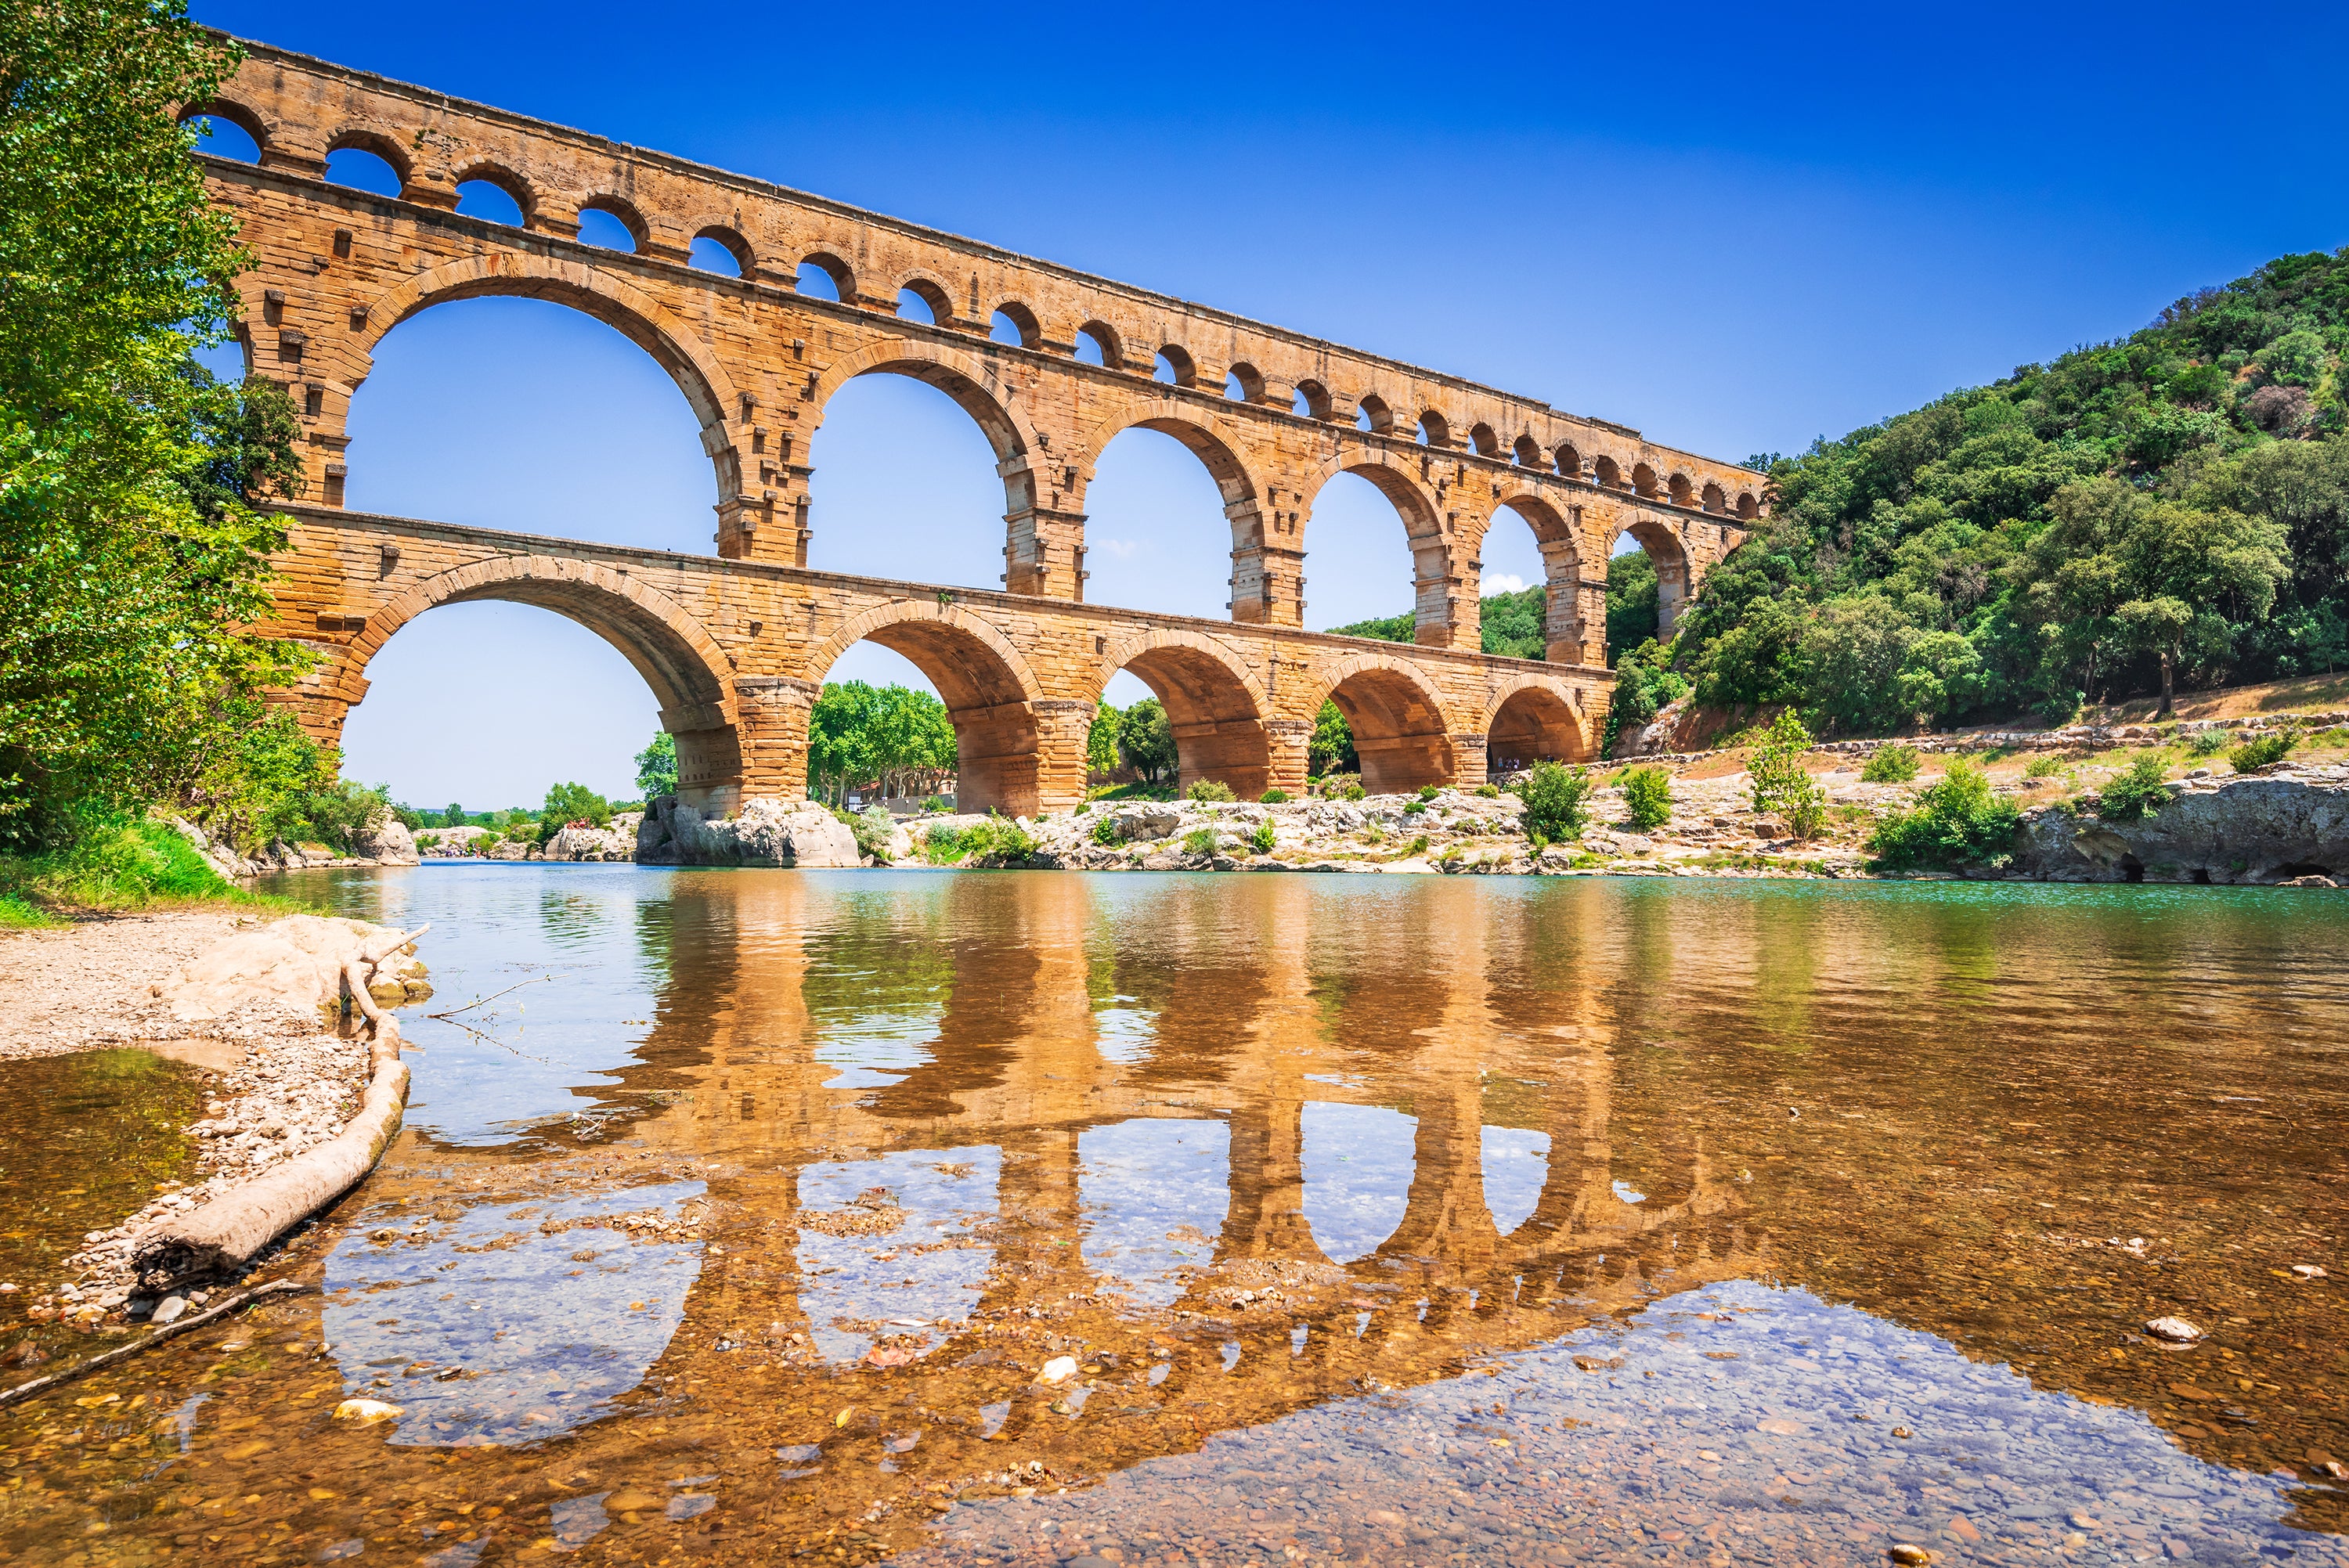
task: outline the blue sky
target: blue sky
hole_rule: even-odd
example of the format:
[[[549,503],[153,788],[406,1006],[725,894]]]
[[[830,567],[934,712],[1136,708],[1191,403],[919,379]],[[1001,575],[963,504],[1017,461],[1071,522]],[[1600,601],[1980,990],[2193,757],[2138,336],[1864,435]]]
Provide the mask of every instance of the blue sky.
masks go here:
[[[1799,448],[2077,345],[2133,331],[2177,296],[2282,253],[2349,243],[2338,78],[2349,15],[2311,6],[2280,25],[2175,6],[1484,8],[1134,6],[680,8],[427,3],[397,6],[198,3],[198,17],[230,31],[818,192],[1492,383],[1724,459]],[[428,311],[388,335],[352,412],[351,505],[586,538],[709,549],[711,478],[680,393],[642,353],[600,325],[531,301],[473,301]],[[523,607],[471,604],[423,616],[378,655],[346,739],[348,770],[419,803],[517,804],[564,778],[625,794],[654,706],[619,655],[568,622]],[[1001,492],[982,439],[938,393],[875,377],[838,398],[814,444],[815,565],[989,585],[1000,571]],[[1091,498],[1091,598],[1220,616],[1229,538],[1202,470],[1165,438],[1132,431],[1111,449]],[[1392,512],[1355,480],[1316,504],[1308,624],[1324,626],[1408,606],[1409,563]],[[1537,574],[1529,533],[1487,548],[1487,580]],[[870,647],[843,661],[842,676],[918,678]]]

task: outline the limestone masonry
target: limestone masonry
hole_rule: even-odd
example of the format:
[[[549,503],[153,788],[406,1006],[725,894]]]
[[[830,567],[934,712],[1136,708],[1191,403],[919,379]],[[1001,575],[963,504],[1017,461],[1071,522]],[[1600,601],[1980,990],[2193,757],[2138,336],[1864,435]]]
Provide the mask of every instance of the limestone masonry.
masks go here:
[[[1515,396],[851,207],[251,43],[219,98],[187,108],[241,125],[260,147],[259,165],[205,158],[213,196],[235,213],[258,265],[242,280],[248,370],[287,385],[303,414],[311,502],[299,508],[274,631],[316,645],[327,659],[296,696],[307,726],[329,741],[365,691],[367,661],[407,619],[445,602],[499,597],[555,609],[611,639],[647,678],[678,741],[682,792],[699,808],[726,812],[750,797],[803,792],[807,711],[838,654],[869,637],[919,665],[954,712],[964,807],[1033,813],[1082,798],[1084,732],[1109,676],[1129,667],[1166,702],[1181,748],[1183,783],[1215,779],[1247,795],[1301,784],[1313,716],[1329,697],[1349,714],[1373,790],[1483,779],[1486,761],[1592,754],[1613,683],[1603,648],[1606,572],[1612,543],[1629,531],[1657,562],[1665,628],[1764,504],[1760,476]],[[713,474],[716,558],[594,545],[344,512],[348,407],[385,333],[431,304],[488,294],[554,299],[613,325],[670,371],[698,417]],[[1006,488],[1005,573],[985,588],[918,585],[809,571],[808,449],[833,392],[864,373],[909,375],[948,394],[988,435]],[[1112,438],[1138,426],[1181,440],[1215,476],[1232,532],[1229,622],[1103,609],[1084,603],[1084,490]],[[1311,501],[1341,471],[1373,482],[1402,517],[1414,560],[1415,647],[1301,632]],[[1547,576],[1547,662],[1487,658],[1477,650],[1481,540],[1503,507],[1523,515],[1539,541]],[[349,147],[382,157],[402,182],[396,199],[326,182],[327,155]],[[521,228],[456,213],[459,185],[477,180],[504,189],[524,216]],[[608,211],[634,238],[633,253],[582,243],[581,213]],[[687,265],[698,239],[721,245],[740,277]],[[799,290],[806,267],[837,300]],[[934,321],[897,314],[908,290]]]

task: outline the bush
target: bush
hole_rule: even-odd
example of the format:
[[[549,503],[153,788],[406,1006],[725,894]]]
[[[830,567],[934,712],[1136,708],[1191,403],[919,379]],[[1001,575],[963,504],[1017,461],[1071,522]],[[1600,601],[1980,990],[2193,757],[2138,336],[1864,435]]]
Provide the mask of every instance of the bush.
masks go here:
[[[1185,853],[1192,855],[1212,855],[1216,851],[1216,835],[1212,829],[1202,827],[1191,830],[1185,835],[1183,844]]]
[[[895,832],[895,820],[885,809],[876,803],[867,807],[860,813],[844,819],[851,828],[860,852],[880,864],[890,864],[892,860],[891,845]]]
[[[2053,777],[2062,772],[2064,765],[2061,758],[2050,754],[2044,754],[2034,757],[2026,764],[2023,772],[2025,779],[2041,779]]]
[[[922,809],[926,814],[937,814],[947,812],[949,809],[949,804],[943,796],[932,795],[925,800]]]
[[[1277,788],[1267,789],[1259,798],[1259,803],[1275,804],[1288,802],[1291,798],[1288,792]]]
[[[1896,743],[1878,747],[1867,759],[1861,774],[1863,781],[1873,783],[1905,783],[1913,780],[1919,773],[1920,757],[1915,746]]]
[[[2288,731],[2260,736],[2233,748],[2227,753],[2229,762],[2237,773],[2245,773],[2282,760],[2297,744],[2300,738],[2295,731]]]
[[[1428,808],[1427,803],[1424,799],[1414,799],[1406,802],[1402,809],[1405,815],[1419,815],[1424,813]]]
[[[1525,803],[1522,822],[1527,836],[1540,844],[1578,838],[1588,821],[1588,802],[1595,784],[1584,769],[1546,761],[1537,763],[1516,788]]]
[[[1274,848],[1276,841],[1276,831],[1274,823],[1268,819],[1259,823],[1249,837],[1250,847],[1258,854],[1269,854]]]
[[[1430,846],[1431,841],[1428,835],[1422,834],[1415,837],[1404,851],[1407,855],[1413,856],[1423,854]]]
[[[1365,787],[1358,780],[1352,780],[1343,785],[1339,792],[1341,799],[1350,801],[1358,801],[1366,798]]]
[[[1753,801],[1756,811],[1773,811],[1782,817],[1795,838],[1807,840],[1817,836],[1826,821],[1825,792],[1802,767],[1802,757],[1812,738],[1795,708],[1782,710],[1761,739],[1749,764]]]
[[[1189,788],[1188,796],[1193,801],[1209,803],[1230,803],[1237,798],[1228,785],[1215,780],[1200,780]]]
[[[1104,812],[1093,821],[1089,830],[1089,837],[1093,843],[1103,846],[1113,846],[1122,841],[1122,834],[1116,819],[1112,814]]]
[[[2174,791],[2164,780],[2166,768],[2163,759],[2156,754],[2140,755],[2121,775],[2100,789],[2095,804],[2096,816],[2110,822],[2131,822],[2152,818],[2169,801]]]
[[[1440,789],[1433,785],[1423,785],[1416,793],[1416,799],[1423,803],[1433,801],[1441,792]]]
[[[1920,793],[1915,809],[1883,819],[1867,844],[1879,869],[1902,870],[1947,868],[1966,865],[2004,866],[2011,859],[2012,843],[2023,820],[2017,805],[1992,793],[1986,773],[1974,762],[1955,760],[1942,779]]]
[[[1000,865],[1032,855],[1036,847],[1033,840],[1014,823],[990,820],[960,830],[944,825],[932,829],[925,840],[924,855],[933,864],[954,864],[967,860],[975,865],[987,864]]]
[[[2189,737],[2186,744],[2190,755],[2201,758],[2212,756],[2230,748],[2227,732],[2216,727],[2197,731]]]
[[[1475,792],[1480,799],[1497,799],[1500,793],[1499,787],[1490,782],[1478,786]]]
[[[178,832],[158,821],[82,807],[71,816],[72,837],[65,846],[33,857],[0,856],[0,926],[46,924],[47,909],[141,909],[159,903],[228,897],[236,893]]]
[[[1630,826],[1642,832],[1663,825],[1671,816],[1674,803],[1670,775],[1661,767],[1642,767],[1630,769],[1623,776],[1622,782]]]

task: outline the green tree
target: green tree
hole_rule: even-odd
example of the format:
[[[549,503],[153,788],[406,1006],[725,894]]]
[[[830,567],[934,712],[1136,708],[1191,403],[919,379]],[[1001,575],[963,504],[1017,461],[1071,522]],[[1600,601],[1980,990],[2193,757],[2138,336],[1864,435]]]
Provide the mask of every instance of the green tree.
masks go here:
[[[1622,654],[1660,637],[1660,594],[1658,575],[1652,559],[1642,548],[1611,557],[1608,562],[1606,633],[1609,664],[1618,664]]]
[[[1788,707],[1779,713],[1749,759],[1750,789],[1756,812],[1774,812],[1783,818],[1796,839],[1815,838],[1826,822],[1825,791],[1802,766],[1802,758],[1811,743],[1811,736],[1796,710]]]
[[[1314,730],[1309,741],[1309,768],[1317,777],[1337,772],[1359,772],[1360,764],[1349,722],[1334,700],[1326,699],[1318,713]]]
[[[1154,697],[1143,699],[1125,710],[1121,718],[1117,742],[1120,758],[1145,780],[1155,786],[1178,767],[1178,748],[1163,705]]]
[[[1088,731],[1087,765],[1089,773],[1100,775],[1113,773],[1119,765],[1117,740],[1121,724],[1121,715],[1117,709],[1104,700],[1098,703],[1096,716]]]
[[[656,733],[647,747],[635,756],[636,783],[640,799],[648,805],[657,798],[676,793],[678,786],[678,758],[674,737],[665,730]]]
[[[1578,839],[1588,820],[1588,801],[1596,786],[1585,769],[1539,761],[1515,788],[1523,801],[1522,826],[1537,848],[1548,843]]]
[[[468,825],[466,814],[460,804],[452,802],[441,812],[440,826],[446,828],[455,828]]]
[[[227,341],[234,278],[247,264],[228,216],[210,203],[175,109],[207,97],[233,67],[234,52],[190,23],[179,3],[130,5],[12,5],[0,20],[0,834],[22,846],[68,832],[77,800],[180,799],[205,782],[208,811],[252,814],[225,770],[271,716],[251,699],[261,688],[291,681],[308,662],[301,650],[249,633],[268,609],[266,558],[284,534],[248,498],[295,493],[294,418],[282,389],[257,377],[243,387],[221,385],[191,364],[192,350]]]
[[[1985,772],[1977,765],[1961,758],[1952,761],[1943,778],[1920,793],[1915,808],[1882,819],[1866,845],[1882,869],[1900,870],[1976,865],[2002,867],[2011,860],[2013,841],[2021,825],[2021,810],[2011,800],[1993,794]]]
[[[1671,819],[1674,805],[1671,776],[1661,767],[1645,767],[1630,769],[1622,779],[1630,825],[1643,833],[1663,825]]]
[[[612,808],[605,799],[586,787],[574,781],[550,786],[540,811],[540,820],[543,835],[548,836],[574,821],[583,821],[598,828],[608,826],[612,819]]]

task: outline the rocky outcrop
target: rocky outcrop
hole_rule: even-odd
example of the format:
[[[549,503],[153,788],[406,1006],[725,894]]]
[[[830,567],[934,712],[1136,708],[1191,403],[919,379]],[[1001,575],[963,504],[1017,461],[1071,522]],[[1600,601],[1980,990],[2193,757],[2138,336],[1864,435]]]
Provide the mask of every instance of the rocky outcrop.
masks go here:
[[[800,867],[803,869],[854,867],[863,862],[852,830],[827,809],[812,801],[786,801],[767,798],[752,799],[733,817],[708,817],[672,796],[663,796],[650,803],[637,830],[634,859],[647,864]]]
[[[479,841],[491,836],[492,830],[469,825],[456,828],[429,829],[416,836],[419,855],[426,858],[464,858],[477,855]]]
[[[563,861],[627,861],[635,860],[641,814],[629,813],[616,817],[610,826],[602,829],[582,825],[567,826],[555,833],[543,844],[540,859]]]
[[[2274,884],[2310,877],[2349,880],[2349,765],[2284,767],[2241,778],[2188,779],[2168,806],[2136,822],[2108,822],[2058,806],[2028,816],[2014,869],[2021,875],[2062,882],[2159,882],[2230,884]]]
[[[353,837],[352,848],[355,858],[370,861],[378,865],[417,865],[419,861],[418,850],[409,830],[395,817],[388,815],[357,831]]]

